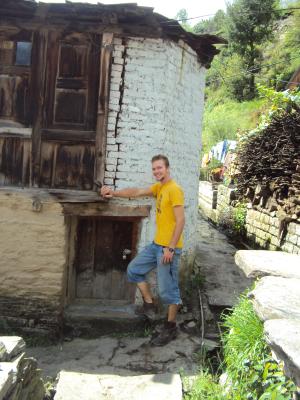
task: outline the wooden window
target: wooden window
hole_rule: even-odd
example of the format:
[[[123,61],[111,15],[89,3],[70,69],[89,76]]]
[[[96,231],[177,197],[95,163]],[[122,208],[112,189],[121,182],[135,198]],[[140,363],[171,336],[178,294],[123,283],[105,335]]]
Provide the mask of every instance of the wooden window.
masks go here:
[[[31,42],[17,42],[16,45],[15,64],[15,65],[24,66],[30,66],[31,64],[31,49],[32,47]]]
[[[21,128],[29,125],[29,112],[30,104],[29,91],[31,56],[31,41],[11,40],[2,40],[0,43],[0,125],[2,128],[6,127],[13,128],[11,127]]]

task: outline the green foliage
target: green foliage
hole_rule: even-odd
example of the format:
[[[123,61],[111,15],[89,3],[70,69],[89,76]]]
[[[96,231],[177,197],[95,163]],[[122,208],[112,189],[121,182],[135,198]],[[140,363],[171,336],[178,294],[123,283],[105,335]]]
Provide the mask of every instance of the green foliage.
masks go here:
[[[227,6],[228,26],[228,32],[229,44],[232,50],[242,57],[247,71],[251,72],[244,75],[244,87],[248,87],[246,99],[251,99],[255,97],[255,75],[260,71],[261,57],[260,45],[273,36],[275,23],[279,16],[276,8],[278,4],[277,0],[236,0]]]
[[[250,139],[255,136],[265,131],[265,129],[275,117],[282,116],[287,112],[290,112],[295,110],[299,111],[300,103],[300,91],[291,91],[278,92],[272,88],[269,88],[265,86],[257,84],[260,97],[264,98],[266,103],[266,111],[262,113],[259,119],[257,126],[251,130],[247,130],[243,132],[239,133],[238,138],[241,145],[242,145]]]
[[[216,93],[214,97],[209,97],[205,107],[202,138],[204,153],[208,152],[213,145],[225,139],[236,139],[236,134],[238,130],[244,130],[254,128],[257,124],[259,115],[259,111],[263,106],[266,100],[262,99],[257,99],[243,103],[239,103],[228,99],[224,100],[221,93]]]
[[[277,90],[281,90],[285,88],[294,71],[298,69],[300,61],[300,9],[296,10],[294,9],[289,17],[281,21],[279,25],[275,36],[272,41],[266,43],[262,46],[263,62],[266,66],[262,68],[259,79],[261,77],[265,83],[276,88]],[[291,3],[289,6],[295,8],[300,7],[300,0]]]
[[[263,325],[255,313],[250,301],[246,296],[242,296],[239,303],[234,307],[231,314],[224,316],[223,325],[226,329],[226,332],[223,336],[224,354],[224,358],[227,370],[231,378],[235,381],[239,379],[247,370],[247,364],[252,363],[256,363],[261,359],[267,357],[267,347],[264,338]]]
[[[264,337],[263,324],[256,315],[250,300],[244,294],[230,315],[225,316],[223,324],[227,332],[223,335],[224,357],[227,371],[232,383],[231,389],[233,395],[233,399],[239,400],[250,399],[248,400],[285,399],[291,399],[296,388],[292,381],[285,377],[283,373],[283,367],[272,358]]]
[[[246,219],[247,211],[246,204],[242,203],[239,202],[234,208],[233,214],[233,218],[234,224],[233,222],[233,227],[236,232],[240,234],[243,234],[245,230]]]
[[[218,10],[217,12],[212,18],[203,20],[199,22],[193,27],[193,31],[194,33],[203,34],[215,34],[219,35],[226,36],[226,13],[222,10]]]
[[[193,27],[188,23],[188,15],[187,10],[183,8],[179,10],[175,17],[176,21],[177,19],[181,25],[186,31],[190,31],[191,32],[193,31]]]
[[[231,313],[223,316],[223,325],[226,331],[222,336],[224,359],[224,365],[227,375],[226,383],[223,387],[218,381],[217,377],[205,371],[201,370],[197,379],[191,389],[185,397],[186,400],[291,400],[296,390],[294,383],[286,377],[283,372],[283,365],[274,360],[271,356],[270,350],[264,338],[263,325],[255,313],[251,302],[246,295],[242,295],[239,302],[234,308]]]
[[[198,376],[194,383],[192,388],[184,398],[184,400],[225,400],[226,398],[221,387],[213,376],[207,372],[201,371]]]

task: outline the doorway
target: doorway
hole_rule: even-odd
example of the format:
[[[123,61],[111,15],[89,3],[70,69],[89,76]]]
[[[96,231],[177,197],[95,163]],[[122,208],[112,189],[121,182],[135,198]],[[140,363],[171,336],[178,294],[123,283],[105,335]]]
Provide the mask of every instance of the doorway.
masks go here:
[[[135,292],[135,286],[127,282],[126,271],[128,265],[133,256],[135,255],[137,242],[139,219],[135,218],[101,217],[79,217],[77,225],[77,236],[75,252],[74,270],[75,274],[75,299],[87,299],[102,300],[109,303],[129,304],[134,302]]]

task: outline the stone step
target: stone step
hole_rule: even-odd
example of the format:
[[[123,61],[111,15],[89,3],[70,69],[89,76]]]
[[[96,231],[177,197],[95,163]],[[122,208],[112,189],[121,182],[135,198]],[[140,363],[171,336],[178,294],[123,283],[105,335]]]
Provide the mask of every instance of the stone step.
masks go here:
[[[129,376],[109,375],[99,375],[71,372],[65,371],[61,371],[59,377],[54,400],[142,400],[152,400],[156,399],[171,400],[182,400],[182,387],[181,380],[179,375],[170,373],[160,374]]]
[[[300,320],[284,319],[277,319],[275,320],[270,320],[265,322],[264,326],[267,339],[272,348],[275,352],[278,358],[284,362],[285,373],[294,380],[299,387],[300,385]]]
[[[239,250],[235,256],[235,262],[243,271],[248,278],[255,278],[269,275],[290,278],[296,278],[300,279],[300,255],[277,251],[261,250]]]
[[[260,318],[264,321],[272,319],[300,319],[300,279],[285,278],[270,276],[266,276],[259,280],[255,288],[249,295],[253,300],[253,304],[256,312]]]
[[[66,335],[70,335],[78,337],[95,337],[115,333],[139,331],[143,330],[147,323],[146,319],[135,314],[133,305],[104,305],[99,302],[94,302],[90,303],[85,302],[69,305],[64,312],[64,332]]]

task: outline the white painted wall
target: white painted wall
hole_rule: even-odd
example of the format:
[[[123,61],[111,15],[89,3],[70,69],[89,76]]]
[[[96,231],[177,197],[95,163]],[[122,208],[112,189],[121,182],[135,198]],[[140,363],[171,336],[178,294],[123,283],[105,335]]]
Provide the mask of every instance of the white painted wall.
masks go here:
[[[107,162],[105,176],[105,184],[112,185],[117,188],[132,187],[146,187],[153,183],[150,161],[153,155],[160,153],[167,155],[170,161],[172,176],[184,189],[186,206],[185,251],[194,248],[196,237],[195,233],[198,202],[198,180],[200,163],[201,126],[203,113],[205,68],[201,67],[195,52],[182,42],[177,44],[169,40],[133,38],[123,40],[115,38],[112,70],[107,141]],[[144,220],[140,243],[141,247],[153,239],[155,223],[153,214],[149,220]],[[120,98],[120,85],[124,85],[123,94]]]

